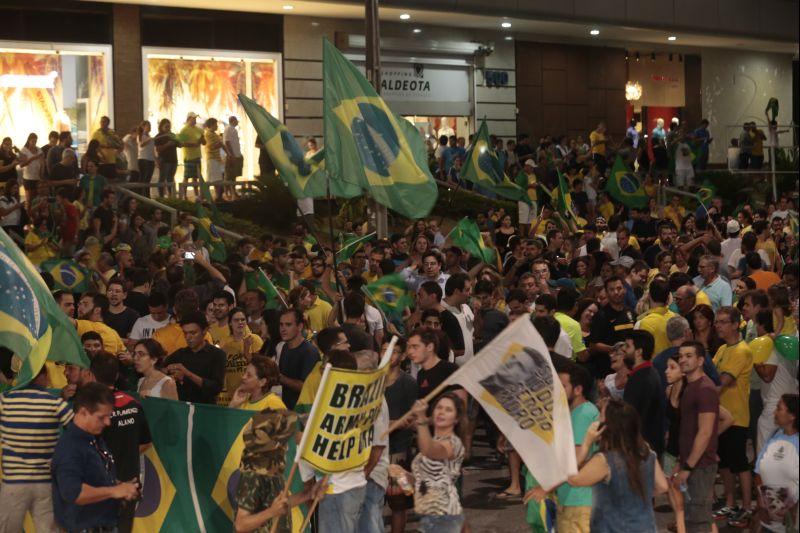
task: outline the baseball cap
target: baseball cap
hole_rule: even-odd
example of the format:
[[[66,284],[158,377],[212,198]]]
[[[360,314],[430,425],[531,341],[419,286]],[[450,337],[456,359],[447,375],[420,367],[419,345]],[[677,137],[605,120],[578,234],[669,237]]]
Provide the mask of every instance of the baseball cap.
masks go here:
[[[124,251],[131,252],[132,250],[131,246],[129,244],[125,243],[121,243],[112,249],[116,253]]]
[[[187,115],[187,121],[193,118],[197,118],[198,116],[197,114],[193,112],[189,112]]]
[[[547,282],[549,287],[556,288],[577,288],[573,280],[569,278],[560,278],[555,280],[552,279]]]
[[[532,168],[536,168],[536,165],[533,159],[531,158],[530,158],[525,161],[524,166],[527,166]]]
[[[629,256],[620,256],[617,260],[610,262],[611,265],[616,266],[622,266],[626,268],[626,269],[630,269],[634,264],[635,260]]]
[[[738,233],[741,229],[741,227],[738,221],[736,220],[730,220],[727,224],[727,233],[730,234],[734,234]]]

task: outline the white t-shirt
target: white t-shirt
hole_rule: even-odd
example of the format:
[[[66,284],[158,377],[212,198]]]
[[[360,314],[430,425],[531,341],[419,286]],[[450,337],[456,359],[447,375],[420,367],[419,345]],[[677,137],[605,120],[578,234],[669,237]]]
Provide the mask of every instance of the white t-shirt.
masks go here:
[[[128,337],[132,340],[138,340],[151,338],[154,332],[159,329],[170,324],[170,315],[163,321],[156,321],[148,314],[136,320]]]
[[[728,260],[728,266],[733,270],[737,269],[739,261],[745,256],[741,251],[741,248],[734,250],[731,254]],[[771,264],[768,255],[765,250],[761,249],[756,251],[761,258],[767,270]]]
[[[223,134],[223,142],[226,146],[226,148],[229,143],[232,151],[230,156],[235,157],[241,157],[241,152],[238,131],[234,126],[229,125],[225,127]]]
[[[39,157],[29,164],[22,168],[23,172],[23,180],[40,180],[43,158]],[[40,154],[42,150],[38,150],[34,153],[26,147],[23,147],[20,151],[21,155],[28,159]]]
[[[441,305],[453,314],[457,320],[461,329],[464,343],[464,354],[455,361],[457,365],[462,366],[474,356],[473,336],[474,334],[474,316],[470,307],[466,304],[462,304],[459,309],[448,304],[446,301],[442,300]]]
[[[568,334],[562,327],[560,331],[559,337],[554,347],[553,351],[563,356],[571,359],[573,354],[572,344]]]
[[[384,446],[378,462],[370,473],[370,479],[386,490],[388,483],[389,451],[389,436],[385,435],[383,439],[379,438],[388,430],[390,420],[388,406],[384,398],[382,403],[380,413],[374,424],[374,435],[373,446]]]
[[[609,253],[613,260],[619,259],[619,247],[617,239],[617,232],[609,232],[602,238],[601,243],[601,249]]]
[[[149,134],[144,133],[139,143],[138,154],[138,159],[146,160],[151,161],[155,161],[155,145],[152,139]]]
[[[374,336],[376,332],[384,329],[382,317],[378,309],[368,304],[365,304],[365,309],[364,314],[369,334]]]
[[[132,171],[138,171],[138,141],[136,136],[132,134],[127,134],[123,139],[123,149],[127,163],[127,170]]]
[[[727,152],[728,170],[735,170],[739,168],[739,162],[740,148],[736,147],[728,147]]]
[[[737,250],[741,249],[741,237],[736,237],[734,238],[729,238],[722,241],[721,246],[722,264],[726,266],[729,265],[730,260],[733,253]],[[730,277],[730,273],[726,270],[726,277]]]
[[[786,435],[780,429],[767,443],[761,451],[756,461],[755,473],[759,474],[763,484],[761,491],[766,500],[768,510],[770,514],[768,521],[762,521],[772,531],[782,533],[786,530],[782,522],[782,517],[787,510],[794,506],[800,496],[799,483],[800,455],[798,449],[798,434]],[[798,517],[795,515],[795,525]]]
[[[693,168],[692,165],[691,150],[688,144],[684,143],[680,143],[677,147],[675,154],[675,170],[688,170]]]
[[[761,393],[765,411],[769,408],[774,409],[783,394],[791,393],[798,394],[798,383],[797,379],[798,361],[791,361],[782,356],[774,349],[765,364],[777,366],[777,368],[774,378],[770,383],[762,382]]]
[[[22,211],[18,209],[1,218],[0,219],[0,226],[12,226],[19,225],[21,221]],[[17,199],[4,196],[0,196],[0,208],[5,210],[18,204],[19,202]]]

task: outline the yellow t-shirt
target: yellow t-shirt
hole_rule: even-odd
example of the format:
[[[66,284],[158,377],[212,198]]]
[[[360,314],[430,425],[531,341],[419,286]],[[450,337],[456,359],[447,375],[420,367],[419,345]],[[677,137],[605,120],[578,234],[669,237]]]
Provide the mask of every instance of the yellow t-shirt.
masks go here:
[[[167,356],[179,349],[187,347],[186,340],[180,325],[176,323],[172,323],[159,329],[153,334],[152,338],[161,344]],[[209,344],[213,344],[213,340],[210,333],[206,332],[205,339]]]
[[[218,396],[217,403],[225,406],[229,405],[234,393],[241,383],[242,378],[249,363],[248,359],[244,357],[244,353],[243,341],[237,341],[232,338],[222,346],[222,350],[226,353],[226,360],[225,375],[223,389]],[[245,335],[245,338],[250,337],[252,340],[250,355],[259,352],[263,345],[263,340],[257,335],[250,333]]]
[[[774,266],[778,260],[778,256],[779,256],[775,242],[771,239],[762,242],[758,241],[756,245],[756,251],[764,250],[769,258],[770,262],[770,267],[774,267]]]
[[[103,132],[100,128],[92,134],[91,140],[97,140],[102,145],[107,146],[99,149],[102,159],[103,164],[116,164],[117,148],[114,146],[118,143],[114,136],[114,131],[110,129],[107,132]]]
[[[322,372],[322,362],[317,362],[310,373],[306,378],[304,382],[295,407],[295,411],[300,414],[308,414],[312,406],[318,389],[321,382]]]
[[[26,250],[35,246],[39,246],[37,249],[26,253],[27,256],[33,265],[38,267],[41,263],[49,259],[56,257],[56,252],[53,246],[49,244],[40,247],[40,245],[44,242],[45,238],[38,235],[37,231],[30,231],[26,236],[24,242]]]
[[[199,127],[186,124],[181,130],[178,135],[179,140],[183,143],[198,143],[203,136],[203,130]],[[201,147],[200,145],[191,147],[183,146],[183,151],[184,161],[189,161],[196,160],[201,158]]]
[[[653,356],[657,355],[672,345],[666,335],[666,325],[668,320],[677,315],[664,306],[652,308],[640,317],[637,326],[640,330],[648,331],[654,337],[654,347]]]
[[[679,206],[676,210],[672,205],[668,205],[664,207],[664,218],[668,219],[674,223],[676,228],[681,229],[682,220],[686,210],[683,206]]]
[[[706,305],[711,307],[711,303],[709,298],[706,292],[702,291],[698,291],[695,296],[695,306],[700,305]]]
[[[261,399],[254,402],[249,401],[240,406],[240,409],[259,412],[265,409],[274,409],[272,410],[286,409],[286,406],[280,397],[273,393],[269,393]]]
[[[214,147],[217,143],[221,143],[220,136],[215,132],[207,129],[204,132],[206,143],[203,148],[204,148],[206,158],[210,160],[216,160],[221,161],[220,147]]]
[[[64,365],[48,360],[45,364],[47,371],[49,382],[49,387],[55,389],[63,389],[68,384],[64,370]]]
[[[589,136],[590,143],[591,147],[591,153],[600,155],[604,156],[606,151],[606,147],[605,142],[600,142],[606,140],[605,135],[596,131],[592,131]]]
[[[727,374],[734,378],[735,382],[732,386],[724,388],[720,395],[720,404],[733,415],[733,426],[748,427],[750,420],[749,402],[750,386],[750,377],[753,366],[752,353],[746,342],[741,341],[732,346],[726,345],[721,346],[714,357],[713,361],[720,375]]]
[[[318,332],[327,327],[327,321],[331,311],[332,307],[329,303],[317,297],[313,305],[305,314],[310,329],[315,332]]]
[[[784,318],[783,327],[779,333],[781,335],[794,336],[797,332],[797,326],[793,317],[785,315]],[[773,323],[777,324],[777,318],[773,310]]]
[[[103,323],[78,319],[76,321],[77,333],[79,337],[90,331],[98,333],[101,337],[104,350],[114,355],[118,354],[126,350],[126,346],[116,331]]]
[[[579,323],[569,316],[561,312],[555,312],[554,317],[559,323],[561,327],[569,336],[572,348],[573,358],[580,352],[586,350],[581,329]]]
[[[602,216],[607,220],[615,214],[615,210],[614,205],[610,202],[606,202],[598,206],[598,210],[601,216]]]

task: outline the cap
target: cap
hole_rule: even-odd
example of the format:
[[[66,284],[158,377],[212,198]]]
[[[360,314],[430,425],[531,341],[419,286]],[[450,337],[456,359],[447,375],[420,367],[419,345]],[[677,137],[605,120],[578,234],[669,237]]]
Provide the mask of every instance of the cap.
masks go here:
[[[601,216],[599,217],[597,217],[595,221],[596,225],[605,225],[607,222],[605,218]]]
[[[634,265],[635,260],[629,256],[620,256],[617,260],[610,262],[611,265],[616,266],[622,266],[627,269],[629,269]]]
[[[555,280],[552,279],[547,282],[549,287],[556,288],[577,288],[573,280],[569,278],[560,278]]]
[[[131,246],[129,244],[125,243],[121,243],[112,249],[116,253],[124,251],[131,252],[132,250]]]
[[[738,233],[741,229],[741,227],[738,221],[736,220],[730,220],[727,224],[727,233],[730,234],[734,234]]]
[[[197,118],[198,116],[197,114],[193,112],[189,112],[187,115],[187,121],[194,118]]]
[[[524,166],[534,168],[536,168],[536,165],[533,159],[531,158],[530,158],[525,161]]]

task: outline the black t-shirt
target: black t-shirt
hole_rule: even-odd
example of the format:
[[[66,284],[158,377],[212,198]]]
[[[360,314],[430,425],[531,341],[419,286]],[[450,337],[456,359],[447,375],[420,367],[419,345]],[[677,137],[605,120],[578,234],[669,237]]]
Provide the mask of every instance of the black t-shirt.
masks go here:
[[[660,244],[653,244],[645,250],[644,255],[644,259],[648,264],[652,268],[657,268],[656,259],[658,255],[663,249]],[[668,249],[671,250],[671,248]]]
[[[56,163],[51,169],[48,175],[48,179],[54,181],[77,179],[78,175],[77,171],[72,167],[66,166],[60,163]]]
[[[16,167],[12,167],[7,170],[0,173],[0,182],[4,183],[10,180],[17,180],[17,174]],[[0,154],[0,166],[10,165],[16,158],[13,154],[9,153],[10,154]]]
[[[626,256],[631,258],[635,260],[639,260],[642,259],[642,255],[640,251],[628,244],[624,249],[620,250],[619,255],[622,256]]]
[[[609,304],[599,309],[592,322],[590,333],[591,341],[595,343],[601,343],[613,346],[615,342],[622,341],[626,331],[632,329],[636,321],[636,314],[630,309],[625,307],[621,310],[616,310]]]
[[[639,219],[635,220],[634,221],[630,232],[638,238],[647,239],[654,239],[657,235],[657,230],[656,221],[651,218],[647,221]]]
[[[385,392],[385,397],[389,412],[389,416],[391,420],[398,419],[409,411],[410,411],[414,403],[418,398],[418,393],[417,384],[412,376],[403,372],[394,383],[386,387]],[[389,454],[405,452],[413,444],[414,433],[411,427],[394,431],[390,435]]]
[[[432,391],[448,377],[453,373],[459,369],[458,365],[446,361],[440,360],[435,366],[427,370],[420,368],[417,375],[418,397],[423,398]],[[449,386],[445,391],[450,390]]]
[[[634,407],[639,414],[641,425],[641,434],[658,456],[664,451],[665,398],[662,392],[661,383],[658,373],[649,361],[631,373],[625,386],[623,398],[625,402]]]
[[[585,217],[588,212],[588,205],[589,201],[588,194],[584,191],[577,192],[571,192],[571,198],[573,203],[577,209],[579,215]]]
[[[100,230],[101,234],[106,235],[110,234],[113,224],[114,213],[112,209],[108,209],[101,205],[95,209],[91,219],[100,219]]]
[[[103,315],[104,323],[116,331],[119,335],[123,339],[128,337],[133,326],[140,316],[134,309],[127,307],[120,313],[116,314],[109,311]]]
[[[136,311],[139,315],[141,317],[149,314],[149,308],[147,304],[148,300],[148,295],[132,290],[128,294],[124,302],[126,306]]]
[[[161,162],[170,163],[177,163],[177,146],[173,144],[171,147],[161,149],[162,147],[171,141],[175,141],[176,139],[173,133],[160,133],[153,139],[154,145],[158,151],[158,157]]]
[[[178,397],[182,401],[197,403],[215,404],[219,393],[223,387],[227,357],[224,351],[211,344],[207,344],[196,353],[187,347],[178,349],[165,359],[165,366],[172,364],[183,364],[185,368],[203,378],[200,387],[187,378],[177,384]]]
[[[464,350],[465,346],[462,328],[454,314],[448,310],[445,310],[440,314],[441,318],[441,327],[450,342],[450,348],[455,351],[458,350]]]
[[[139,456],[139,446],[150,443],[151,439],[149,428],[141,405],[132,397],[121,391],[114,391],[114,407],[111,417],[111,425],[103,431],[102,436],[113,456],[117,471],[117,478],[121,481],[128,481],[139,476],[140,469]]]
[[[279,356],[279,370],[282,375],[295,380],[304,381],[311,372],[320,359],[319,353],[315,347],[307,340],[303,340],[301,344],[295,348],[290,348],[287,343],[283,346]],[[288,409],[293,410],[299,397],[299,391],[296,391],[286,386],[282,386],[282,398]]]

